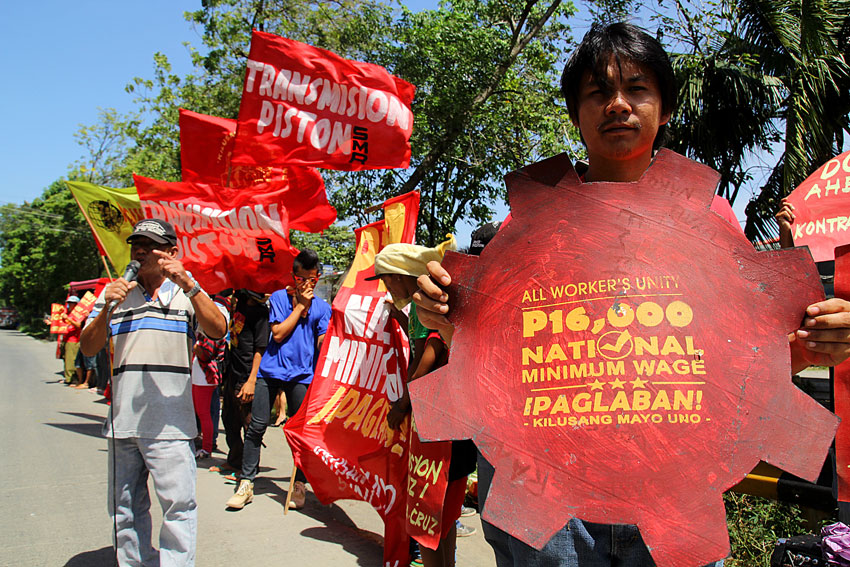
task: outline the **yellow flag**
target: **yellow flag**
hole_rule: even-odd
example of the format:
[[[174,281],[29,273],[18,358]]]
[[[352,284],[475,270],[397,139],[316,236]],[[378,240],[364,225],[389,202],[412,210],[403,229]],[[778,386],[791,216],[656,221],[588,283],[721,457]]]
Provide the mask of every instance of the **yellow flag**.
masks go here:
[[[143,215],[136,187],[124,188],[112,188],[83,182],[65,181],[78,204],[92,231],[101,253],[107,256],[117,273],[121,273],[130,259],[129,246],[125,239],[132,233],[135,223],[142,219]]]

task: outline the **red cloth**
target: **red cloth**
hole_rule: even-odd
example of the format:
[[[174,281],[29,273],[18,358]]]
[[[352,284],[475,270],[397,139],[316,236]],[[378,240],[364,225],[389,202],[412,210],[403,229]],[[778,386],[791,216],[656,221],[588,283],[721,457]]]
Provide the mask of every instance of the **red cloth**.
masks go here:
[[[311,232],[321,232],[336,220],[336,211],[328,202],[324,183],[320,174],[316,169],[308,167],[286,166],[278,162],[263,167],[235,165],[231,163],[237,121],[192,112],[181,108],[179,122],[180,128],[182,177],[183,182],[203,183],[220,186],[246,189],[265,183],[273,182],[286,184],[288,188],[280,193],[281,204],[288,212],[290,229]]]
[[[409,140],[413,127],[413,115],[410,109],[415,89],[413,85],[389,74],[385,69],[377,65],[343,59],[335,53],[292,40],[255,30],[253,34],[239,114],[233,162],[241,165],[260,166],[282,163],[351,171],[355,170],[408,167],[411,153]]]
[[[196,415],[197,415],[201,424],[202,436],[202,449],[211,454],[213,449],[214,434],[213,424],[211,414],[211,402],[213,394],[216,390],[215,385],[203,386],[192,384],[193,403]]]
[[[460,518],[466,493],[467,481],[467,476],[450,482],[447,486],[442,514],[442,522],[441,539],[445,538],[458,519]]]
[[[179,258],[205,290],[216,292],[229,288],[247,288],[260,292],[273,292],[290,283],[293,259],[299,252],[290,245],[287,211],[281,204],[283,193],[289,190],[288,184],[280,182],[256,186],[250,191],[199,183],[168,182],[134,176],[134,181],[139,195],[141,207],[146,217],[166,220],[174,226],[178,238]]]
[[[402,432],[390,430],[385,423],[391,402],[402,394],[402,377],[406,370],[407,341],[404,333],[385,307],[386,291],[380,281],[364,279],[373,275],[374,256],[381,248],[391,242],[413,242],[419,203],[419,193],[410,193],[384,202],[385,220],[357,229],[357,255],[332,305],[333,313],[316,367],[315,376],[305,399],[296,415],[289,419],[284,430],[296,464],[305,473],[319,501],[328,504],[339,499],[358,499],[370,503],[385,522],[384,565],[406,565],[408,560],[408,538],[405,532],[409,429],[406,422]]]
[[[70,330],[64,335],[66,343],[78,343],[80,339],[80,335],[82,329],[71,324],[68,325]]]

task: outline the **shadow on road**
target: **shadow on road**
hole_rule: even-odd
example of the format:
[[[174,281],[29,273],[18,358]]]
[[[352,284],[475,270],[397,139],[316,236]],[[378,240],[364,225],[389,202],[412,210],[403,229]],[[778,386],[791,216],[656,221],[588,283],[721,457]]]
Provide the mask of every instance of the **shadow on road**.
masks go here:
[[[316,540],[340,545],[343,549],[357,559],[357,565],[366,566],[380,565],[383,561],[383,537],[363,529],[352,528],[338,524],[324,527],[307,528],[301,532],[302,536]]]
[[[356,559],[358,565],[380,565],[383,561],[383,537],[370,531],[357,527],[355,523],[342,508],[334,504],[326,506],[320,503],[313,493],[308,490],[306,504],[302,510],[290,510],[288,515],[299,514],[307,515],[325,526],[305,529],[300,535],[316,540],[337,544]],[[284,507],[290,479],[289,475],[278,477],[256,477],[255,482],[255,495],[265,494]]]
[[[102,432],[104,417],[92,414],[73,412],[59,412],[63,414],[89,420],[93,423],[44,423],[48,426],[89,436],[99,438],[103,437]]]
[[[112,567],[116,566],[113,547],[105,547],[97,550],[83,552],[73,557],[66,563],[64,567]]]
[[[75,412],[58,412],[65,415],[77,417],[84,419],[88,419],[96,422],[102,424],[104,420],[104,417],[99,415],[85,413]]]
[[[305,508],[298,510],[290,510],[288,514],[301,514],[306,515],[324,524],[324,527],[307,528],[301,532],[302,536],[316,540],[337,544],[352,556],[357,558],[357,565],[380,565],[383,561],[383,536],[358,527],[342,508],[334,504],[326,506],[320,503],[312,492],[308,490]],[[284,507],[287,492],[283,490],[280,496],[271,496]]]
[[[102,424],[92,423],[46,423],[45,425],[56,428],[97,438],[103,438],[103,428]]]

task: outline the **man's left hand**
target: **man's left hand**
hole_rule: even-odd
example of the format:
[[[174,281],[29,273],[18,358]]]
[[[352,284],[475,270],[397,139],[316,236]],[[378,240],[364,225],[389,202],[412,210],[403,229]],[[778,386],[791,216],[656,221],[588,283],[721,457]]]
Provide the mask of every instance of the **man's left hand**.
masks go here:
[[[792,368],[795,373],[811,365],[835,366],[850,357],[850,302],[837,297],[810,305],[806,310],[806,316],[800,329],[789,335],[792,352]]]
[[[151,251],[158,259],[158,263],[164,277],[170,280],[176,284],[186,292],[190,291],[195,285],[194,280],[189,276],[181,262],[166,252],[155,249]]]

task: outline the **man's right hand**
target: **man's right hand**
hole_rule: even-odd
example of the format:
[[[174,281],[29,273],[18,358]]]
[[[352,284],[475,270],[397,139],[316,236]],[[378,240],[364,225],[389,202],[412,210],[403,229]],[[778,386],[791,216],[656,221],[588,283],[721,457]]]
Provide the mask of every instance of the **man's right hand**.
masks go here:
[[[104,299],[106,305],[109,305],[114,299],[120,305],[125,299],[130,290],[131,290],[137,286],[137,281],[129,282],[122,277],[105,286]]]
[[[249,379],[242,386],[236,397],[243,403],[248,403],[252,402],[254,396],[255,386],[255,381]]]
[[[296,287],[295,294],[296,302],[304,307],[304,309],[301,317],[306,317],[309,311],[314,295],[314,291],[312,287],[308,285]]]
[[[454,330],[454,326],[447,317],[449,311],[448,300],[448,295],[440,286],[448,286],[451,282],[451,276],[438,261],[432,261],[427,264],[429,274],[420,276],[417,280],[420,289],[413,293],[412,298],[417,307],[417,315],[420,321],[425,327],[439,331],[446,343],[450,344]]]

